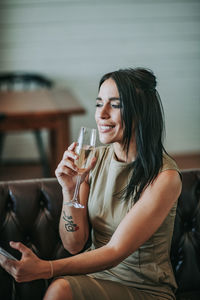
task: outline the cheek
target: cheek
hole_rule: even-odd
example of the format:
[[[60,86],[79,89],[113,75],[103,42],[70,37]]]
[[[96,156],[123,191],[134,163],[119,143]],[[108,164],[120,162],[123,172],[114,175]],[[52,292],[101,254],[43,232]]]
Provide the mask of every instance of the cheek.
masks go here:
[[[116,122],[121,129],[122,125],[121,116],[120,111],[115,117]]]
[[[98,119],[97,112],[97,110],[95,113],[95,117],[94,115],[95,118],[96,124]]]
[[[117,121],[119,133],[123,136],[124,132],[124,126],[121,120],[121,116],[120,116]]]

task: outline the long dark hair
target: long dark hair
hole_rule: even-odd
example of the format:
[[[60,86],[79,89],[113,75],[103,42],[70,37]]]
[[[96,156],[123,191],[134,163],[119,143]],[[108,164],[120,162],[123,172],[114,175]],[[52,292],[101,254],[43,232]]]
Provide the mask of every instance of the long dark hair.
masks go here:
[[[156,89],[156,78],[152,71],[144,68],[128,69],[120,69],[120,70],[105,74],[101,79],[99,84],[99,88],[105,80],[112,78],[115,82],[117,86],[119,94],[121,106],[121,116],[124,129],[123,139],[124,145],[124,149],[128,152],[131,138],[134,130],[135,136],[137,155],[135,160],[130,165],[132,172],[129,183],[121,193],[124,199],[128,199],[131,195],[135,202],[138,200],[143,190],[155,179],[158,174],[163,162],[163,151],[166,152],[163,145],[164,123],[164,114],[162,104],[158,93]]]

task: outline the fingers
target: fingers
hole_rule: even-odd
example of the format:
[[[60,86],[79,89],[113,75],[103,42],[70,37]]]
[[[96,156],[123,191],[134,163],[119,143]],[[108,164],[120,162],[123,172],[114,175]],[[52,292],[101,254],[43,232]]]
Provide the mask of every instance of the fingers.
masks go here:
[[[14,272],[15,274],[16,266],[17,266],[19,262],[15,260],[13,260],[9,258],[5,257],[5,256],[0,254],[0,266],[6,270],[7,272],[13,276]]]
[[[76,154],[75,151],[77,144],[76,142],[75,142],[71,144],[65,152],[64,151],[63,157],[57,168],[55,172],[55,174],[57,178],[60,177],[60,179],[63,175],[72,176],[76,176],[79,171],[79,170],[75,162],[78,158],[80,156]],[[92,168],[94,168],[97,159],[94,157],[89,165],[83,172],[86,176]]]
[[[0,255],[0,265],[11,275],[12,275],[17,282],[23,282],[30,281],[41,278],[38,272],[38,268],[40,260],[39,259],[32,251],[32,250],[27,247],[23,244],[19,242],[13,242],[13,241],[9,243],[11,247],[21,252],[22,253],[22,257],[19,261],[17,260],[13,260]]]
[[[20,242],[15,242],[11,241],[10,244],[11,247],[19,251],[23,254],[28,254],[30,251],[30,249]]]
[[[0,255],[0,264],[4,269],[6,266],[8,261],[9,261],[7,257],[1,254]]]
[[[72,143],[64,153],[63,155],[63,159],[70,158],[74,160],[76,160],[78,156],[77,155],[75,152],[75,151],[77,144],[75,141],[74,143]]]
[[[68,148],[70,150],[76,151],[75,150],[75,149],[78,143],[77,142],[73,142]]]
[[[71,144],[65,152],[64,151],[63,157],[57,168],[55,172],[56,176],[66,175],[73,176],[77,174],[77,165],[76,167],[75,161],[78,157],[79,156],[75,153],[75,149],[77,145],[75,142]]]
[[[60,176],[64,175],[73,176],[77,175],[77,167],[74,162],[67,159],[63,159],[59,164],[55,172],[56,176]]]

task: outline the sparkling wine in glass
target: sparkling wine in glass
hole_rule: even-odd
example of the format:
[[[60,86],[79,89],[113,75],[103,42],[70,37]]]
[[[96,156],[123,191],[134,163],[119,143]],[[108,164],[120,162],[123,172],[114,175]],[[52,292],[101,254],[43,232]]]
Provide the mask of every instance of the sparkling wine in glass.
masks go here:
[[[81,176],[84,171],[86,167],[86,163],[88,165],[89,163],[88,158],[91,152],[92,151],[93,151],[95,147],[96,137],[96,129],[93,129],[85,127],[81,127],[78,140],[78,144],[75,151],[79,156],[79,157],[75,162],[78,168],[78,174],[74,195],[72,200],[66,203],[67,206],[73,206],[76,208],[84,208],[84,206],[78,202],[78,197],[80,186],[81,180]]]

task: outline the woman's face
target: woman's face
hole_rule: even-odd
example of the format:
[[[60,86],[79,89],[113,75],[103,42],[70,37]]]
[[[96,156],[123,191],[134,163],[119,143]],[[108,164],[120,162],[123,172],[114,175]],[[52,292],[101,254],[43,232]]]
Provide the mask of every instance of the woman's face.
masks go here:
[[[120,110],[120,106],[119,93],[115,81],[110,78],[103,82],[100,88],[98,96],[96,100],[96,109],[95,118],[97,125],[99,133],[99,137],[100,141],[104,144],[117,143],[122,144],[123,138],[123,129]]]

